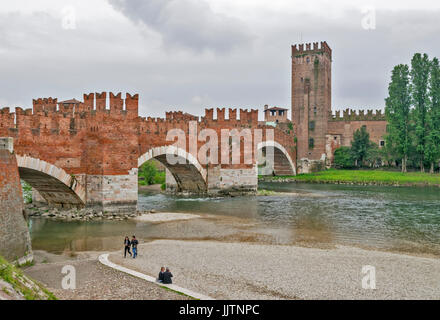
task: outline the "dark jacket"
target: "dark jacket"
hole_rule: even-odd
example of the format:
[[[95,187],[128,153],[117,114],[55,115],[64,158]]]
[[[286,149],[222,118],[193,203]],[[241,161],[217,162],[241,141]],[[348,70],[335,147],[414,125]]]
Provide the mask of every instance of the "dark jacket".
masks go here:
[[[124,241],[124,245],[127,247],[130,247],[131,243],[129,239],[125,239]]]
[[[133,248],[137,248],[138,242],[138,241],[139,240],[135,239],[131,241],[131,244]]]
[[[159,281],[163,281],[164,279],[164,275],[163,277],[164,273],[165,272],[160,271],[159,274],[158,279]]]
[[[171,272],[167,271],[166,270],[163,274],[163,283],[166,284],[172,284],[172,279],[171,279],[173,276]]]

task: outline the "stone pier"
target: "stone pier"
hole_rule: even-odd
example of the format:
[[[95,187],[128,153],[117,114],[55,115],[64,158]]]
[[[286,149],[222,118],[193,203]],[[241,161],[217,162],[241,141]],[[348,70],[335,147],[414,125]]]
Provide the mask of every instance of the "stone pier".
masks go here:
[[[32,254],[30,236],[27,224],[23,212],[23,198],[16,156],[13,151],[13,138],[0,138],[0,255],[10,261],[21,261],[33,258]]]

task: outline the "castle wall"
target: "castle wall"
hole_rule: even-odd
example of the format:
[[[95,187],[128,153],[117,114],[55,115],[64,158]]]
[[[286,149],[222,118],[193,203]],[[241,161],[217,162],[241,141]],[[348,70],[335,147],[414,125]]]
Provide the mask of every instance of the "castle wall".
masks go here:
[[[374,142],[380,147],[385,138],[387,126],[387,122],[383,113],[378,109],[374,114],[372,109],[365,112],[363,109],[358,111],[346,109],[341,116],[340,111],[336,111],[335,116],[329,116],[326,151],[327,157],[330,162],[333,160],[333,154],[336,148],[343,146],[350,147],[353,139],[354,132],[365,125],[366,129],[370,136],[370,141]]]

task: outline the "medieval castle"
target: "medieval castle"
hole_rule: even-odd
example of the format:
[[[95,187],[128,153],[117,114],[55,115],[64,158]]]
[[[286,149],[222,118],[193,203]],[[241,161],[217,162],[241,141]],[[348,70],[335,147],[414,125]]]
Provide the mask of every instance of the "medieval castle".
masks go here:
[[[387,123],[384,115],[381,110],[358,111],[347,109],[342,114],[337,110],[334,116],[332,112],[331,101],[331,76],[332,50],[326,42],[321,42],[319,46],[318,42],[311,44],[292,45],[291,113],[297,141],[297,172],[307,172],[319,169],[325,163],[328,167],[332,162],[334,150],[341,146],[350,146],[353,134],[356,130],[365,126],[370,136],[370,140],[379,145],[379,147],[383,146]]]

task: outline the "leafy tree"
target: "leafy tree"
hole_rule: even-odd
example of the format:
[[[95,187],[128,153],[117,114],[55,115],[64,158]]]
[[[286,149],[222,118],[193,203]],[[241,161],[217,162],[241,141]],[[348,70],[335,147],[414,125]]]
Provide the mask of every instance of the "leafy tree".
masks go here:
[[[368,163],[370,167],[376,167],[376,168],[381,166],[383,161],[383,153],[376,143],[370,142],[370,146],[367,150],[366,158],[365,159]]]
[[[143,178],[144,182],[144,184],[150,185],[155,183],[155,177],[157,173],[157,169],[155,165],[152,161],[148,161],[142,165],[139,170],[138,175],[138,176]]]
[[[434,162],[439,161],[440,157],[440,68],[439,61],[437,58],[433,58],[431,65],[431,68],[429,86],[429,91],[430,101],[427,119],[429,131],[426,148],[426,157],[430,164],[430,173],[434,173]]]
[[[371,143],[369,139],[369,134],[367,131],[365,126],[363,126],[359,129],[358,129],[354,132],[353,139],[351,143],[351,152],[356,166],[361,166],[366,158],[369,150],[371,146]]]
[[[394,150],[398,156],[400,156],[402,160],[402,172],[407,172],[407,164],[412,142],[411,135],[411,121],[410,116],[411,100],[409,80],[409,66],[400,64],[395,67],[392,72],[391,81],[388,88],[389,95],[386,99],[386,104],[385,111],[388,123],[388,133],[386,137],[386,145],[389,150]]]
[[[430,157],[430,151],[427,145],[427,141],[429,133],[428,129],[427,120],[428,103],[429,99],[428,92],[428,87],[430,68],[431,64],[427,54],[416,53],[413,57],[411,63],[411,70],[410,74],[411,78],[411,96],[414,107],[415,138],[416,151],[418,155],[420,163],[420,168],[421,172],[424,172],[424,163],[426,156]]]
[[[334,157],[333,162],[336,167],[341,168],[349,168],[353,167],[354,161],[352,156],[350,147],[343,146],[338,148],[334,151]]]

